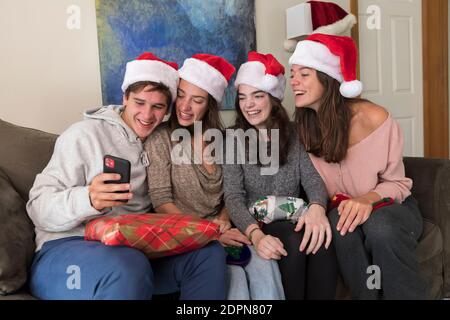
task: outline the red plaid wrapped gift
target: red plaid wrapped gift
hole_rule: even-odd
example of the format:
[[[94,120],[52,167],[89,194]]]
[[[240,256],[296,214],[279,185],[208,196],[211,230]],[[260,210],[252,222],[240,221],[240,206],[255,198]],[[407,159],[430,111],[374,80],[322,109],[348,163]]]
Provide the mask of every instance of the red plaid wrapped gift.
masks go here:
[[[127,246],[135,248],[143,252],[150,258],[156,258],[174,255],[194,250],[202,247],[211,241],[219,239],[219,226],[207,220],[199,218],[195,216],[184,214],[150,214],[127,214],[109,217],[107,216],[90,221],[87,225],[85,231],[85,240],[101,241],[104,245],[119,246]]]

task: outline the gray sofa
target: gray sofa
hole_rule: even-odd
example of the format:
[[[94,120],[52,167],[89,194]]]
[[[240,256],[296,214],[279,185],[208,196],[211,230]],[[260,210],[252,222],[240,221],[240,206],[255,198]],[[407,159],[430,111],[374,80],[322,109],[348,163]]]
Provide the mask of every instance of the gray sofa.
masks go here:
[[[0,299],[34,299],[27,292],[27,270],[32,260],[34,250],[33,227],[25,211],[25,204],[28,198],[28,194],[37,173],[41,172],[50,159],[57,136],[52,134],[33,129],[20,127],[4,121],[0,120],[0,148],[2,152],[0,159],[0,231]],[[424,221],[424,229],[417,250],[423,273],[427,280],[430,288],[430,299],[450,298],[450,160],[419,158],[404,158],[407,176],[414,180],[413,194],[419,202]],[[348,297],[348,290],[340,283],[337,292],[337,298]]]

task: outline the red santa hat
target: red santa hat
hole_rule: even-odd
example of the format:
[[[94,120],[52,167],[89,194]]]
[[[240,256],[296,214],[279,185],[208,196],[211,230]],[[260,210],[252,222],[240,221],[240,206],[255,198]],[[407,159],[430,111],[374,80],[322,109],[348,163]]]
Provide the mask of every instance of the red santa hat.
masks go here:
[[[219,104],[223,98],[225,90],[228,86],[228,82],[235,71],[235,67],[222,57],[209,54],[195,54],[190,58],[186,59],[182,67],[179,71],[180,78],[193,84],[208,92]]]
[[[248,55],[248,61],[240,66],[235,82],[235,86],[237,89],[240,84],[246,84],[268,93],[282,101],[284,97],[284,93],[286,84],[286,80],[284,75],[285,71],[284,67],[277,60],[272,54],[262,54],[251,50]]]
[[[149,52],[145,52],[134,60],[127,63],[126,70],[122,86],[122,91],[125,92],[128,87],[137,82],[148,81],[165,84],[169,88],[173,101],[177,95],[177,88],[179,80],[178,69],[178,65],[174,62],[166,61]]]
[[[332,2],[314,1],[308,1],[299,5],[296,12],[300,12],[304,20],[304,30],[299,30],[304,35],[308,35],[314,33],[318,33],[336,35],[340,35],[352,28],[352,27],[357,21],[354,15],[348,13],[338,5]]]
[[[359,96],[362,91],[362,83],[356,79],[357,51],[356,46],[352,38],[343,36],[338,36],[319,34],[314,34],[299,42],[293,54],[289,60],[290,65],[295,64],[315,69],[324,73],[335,79],[341,83],[340,92],[344,97],[351,98]]]

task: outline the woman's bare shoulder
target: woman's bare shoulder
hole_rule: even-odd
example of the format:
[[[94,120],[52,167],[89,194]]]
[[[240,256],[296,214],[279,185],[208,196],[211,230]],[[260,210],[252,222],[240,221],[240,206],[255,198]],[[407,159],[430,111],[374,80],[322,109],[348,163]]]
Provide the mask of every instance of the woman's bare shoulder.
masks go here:
[[[372,131],[380,126],[386,121],[389,116],[389,112],[383,107],[369,101],[361,101],[353,104],[353,109],[357,112],[359,121],[363,126]]]

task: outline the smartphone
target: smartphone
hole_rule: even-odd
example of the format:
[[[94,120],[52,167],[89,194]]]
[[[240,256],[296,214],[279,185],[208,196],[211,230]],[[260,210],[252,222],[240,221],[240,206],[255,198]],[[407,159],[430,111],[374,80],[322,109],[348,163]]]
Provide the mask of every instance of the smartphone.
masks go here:
[[[103,173],[111,173],[120,174],[121,178],[118,180],[113,180],[105,181],[106,184],[117,184],[130,183],[130,179],[131,165],[129,161],[125,159],[109,155],[105,155],[103,161]],[[128,193],[129,191],[116,191],[116,193]],[[127,202],[127,200],[119,200],[123,202]]]

